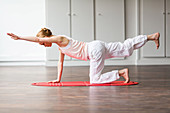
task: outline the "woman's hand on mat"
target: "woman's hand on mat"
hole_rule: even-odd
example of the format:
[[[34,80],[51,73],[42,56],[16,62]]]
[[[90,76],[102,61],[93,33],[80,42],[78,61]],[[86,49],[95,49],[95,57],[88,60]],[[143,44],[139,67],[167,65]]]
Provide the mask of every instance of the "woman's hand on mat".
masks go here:
[[[7,33],[7,35],[11,36],[12,39],[16,40],[20,39],[20,37],[12,33]]]
[[[47,82],[54,83],[59,83],[61,81],[59,80],[51,80],[53,81],[49,81]]]

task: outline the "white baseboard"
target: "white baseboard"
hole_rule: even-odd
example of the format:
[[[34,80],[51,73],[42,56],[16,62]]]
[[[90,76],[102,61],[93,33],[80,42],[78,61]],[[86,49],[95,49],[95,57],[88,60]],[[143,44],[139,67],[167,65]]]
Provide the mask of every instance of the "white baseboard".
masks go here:
[[[45,66],[45,61],[0,61],[0,66]]]
[[[6,62],[4,61],[9,61],[16,62],[14,61],[18,62],[22,61],[24,62],[27,61],[25,62],[32,61],[42,61],[46,59],[45,56],[6,56],[8,55],[4,56],[1,55],[0,58],[0,63],[1,61]]]
[[[0,66],[45,66],[45,57],[43,56],[11,56],[13,57],[9,56],[0,56]]]
[[[110,65],[114,65],[112,66],[117,65],[170,65],[170,58],[142,58],[144,59],[139,59],[136,64],[135,60],[130,60],[124,59],[126,60],[121,59],[113,60],[105,60],[105,65],[109,66]],[[57,66],[58,61],[56,60],[52,61],[46,60],[48,61],[40,60],[36,60],[38,61],[34,60],[33,61],[27,60],[23,60],[21,61],[0,61],[0,66]],[[89,61],[73,60],[68,60],[64,61],[64,66],[89,66]]]
[[[137,61],[137,65],[170,65],[170,58],[143,58]]]
[[[135,62],[134,61],[126,60],[105,60],[105,65],[135,65]],[[89,66],[89,61],[85,61],[76,60],[72,61],[64,61],[64,66]],[[46,66],[57,66],[58,61],[46,61]]]

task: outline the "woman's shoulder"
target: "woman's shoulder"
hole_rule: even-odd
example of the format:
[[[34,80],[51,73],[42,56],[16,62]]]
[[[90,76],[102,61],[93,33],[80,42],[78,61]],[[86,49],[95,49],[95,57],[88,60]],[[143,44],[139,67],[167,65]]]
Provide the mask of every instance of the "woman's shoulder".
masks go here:
[[[70,40],[71,40],[71,38],[65,35],[53,35],[51,38],[57,41]]]
[[[57,35],[57,37],[62,38],[66,38],[70,40],[71,39],[73,39],[66,35]]]

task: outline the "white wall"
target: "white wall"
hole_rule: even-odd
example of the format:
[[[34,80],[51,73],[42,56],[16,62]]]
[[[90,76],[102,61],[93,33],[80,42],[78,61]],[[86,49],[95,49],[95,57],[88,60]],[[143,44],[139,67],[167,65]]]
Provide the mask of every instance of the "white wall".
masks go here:
[[[8,32],[14,33],[21,36],[35,36],[38,31],[43,27],[45,26],[45,0],[0,0],[0,16],[1,14],[0,21],[0,65],[1,65],[6,62],[11,63],[10,61],[16,62],[17,61],[21,62],[33,61],[33,62],[37,61],[37,62],[46,60],[45,59],[45,47],[38,45],[40,44],[23,41],[16,41],[11,39],[5,34]]]
[[[125,31],[125,35],[126,39],[131,38],[135,36],[136,36],[136,12],[137,14],[136,9],[136,0],[125,0],[125,25],[126,23],[125,27],[126,25]],[[135,52],[131,55],[133,56],[127,57],[126,56],[126,60],[127,60],[133,64],[134,64],[136,57],[136,51],[133,51]]]

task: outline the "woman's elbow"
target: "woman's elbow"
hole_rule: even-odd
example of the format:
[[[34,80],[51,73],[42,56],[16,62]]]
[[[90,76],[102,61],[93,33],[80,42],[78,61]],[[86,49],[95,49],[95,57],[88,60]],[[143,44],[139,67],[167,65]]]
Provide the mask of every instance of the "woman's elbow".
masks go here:
[[[63,65],[63,61],[58,61],[58,65]]]
[[[36,42],[40,43],[41,41],[39,37],[36,37],[35,40]]]

